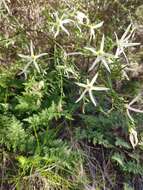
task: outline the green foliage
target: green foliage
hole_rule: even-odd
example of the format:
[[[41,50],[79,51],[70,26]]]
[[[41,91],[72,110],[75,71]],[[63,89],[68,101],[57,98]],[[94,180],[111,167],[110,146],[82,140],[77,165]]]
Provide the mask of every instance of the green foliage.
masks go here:
[[[76,187],[78,180],[78,176],[74,181],[74,187],[72,184],[70,180],[70,176],[74,175],[75,176],[78,172],[76,168],[79,161],[82,162],[80,155],[76,152],[72,150],[70,150],[68,145],[63,142],[62,141],[53,139],[53,135],[51,139],[50,137],[52,134],[45,136],[48,138],[45,138],[49,141],[47,142],[44,137],[44,143],[42,146],[42,155],[40,156],[36,155],[28,158],[21,156],[17,157],[19,164],[19,172],[23,175],[19,175],[16,181],[22,185],[25,178],[29,179],[26,184],[30,186],[29,182],[31,181],[31,175],[37,175],[37,174],[46,179],[46,183],[50,188],[65,189],[74,188]],[[28,175],[30,171],[30,176],[28,176]]]
[[[14,116],[9,117],[2,115],[0,117],[1,126],[1,130],[0,128],[1,133],[0,140],[1,144],[4,144],[9,150],[14,149],[12,150],[16,151],[18,147],[18,149],[23,150],[24,146],[25,146],[25,142],[27,138],[27,135],[23,127],[21,122],[17,120]]]
[[[33,76],[22,80],[14,74],[9,73],[1,75],[1,84],[0,88],[2,92],[0,96],[1,103],[0,116],[0,122],[1,126],[0,131],[0,140],[1,146],[4,146],[6,150],[14,153],[18,160],[17,167],[17,177],[12,179],[16,186],[21,188],[27,184],[25,188],[32,188],[29,183],[29,180],[25,182],[26,178],[32,180],[30,176],[34,176],[38,174],[41,178],[41,180],[46,180],[45,186],[47,185],[51,188],[68,189],[74,189],[80,184],[80,176],[78,177],[79,168],[76,166],[82,165],[83,161],[82,155],[78,149],[78,151],[71,147],[70,142],[62,141],[59,136],[63,130],[62,123],[71,121],[72,115],[66,109],[66,105],[64,102],[64,96],[62,90],[61,82],[64,80],[64,76],[60,74],[58,69],[54,71],[49,71],[47,75],[45,72],[44,76],[38,76],[33,73]],[[71,176],[78,176],[71,182]],[[13,73],[12,69],[10,68]]]

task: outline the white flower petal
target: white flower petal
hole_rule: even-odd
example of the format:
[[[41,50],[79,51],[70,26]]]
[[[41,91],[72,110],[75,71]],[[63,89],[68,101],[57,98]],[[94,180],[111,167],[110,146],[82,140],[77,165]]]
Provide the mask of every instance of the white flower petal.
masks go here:
[[[104,21],[101,22],[93,26],[93,29],[97,29],[101,27],[103,25]]]
[[[35,67],[38,72],[39,73],[40,73],[40,69],[36,61],[33,61],[33,63]]]
[[[101,60],[103,63],[108,72],[111,73],[110,69],[107,62],[106,62],[105,58],[102,58]]]
[[[40,54],[34,57],[37,57],[34,59],[37,59],[46,55],[48,55],[48,53],[42,53]]]
[[[131,23],[127,28],[123,35],[122,34],[121,40],[125,39],[125,38],[130,30],[130,29],[132,25]]]
[[[140,45],[140,43],[122,43],[122,46],[126,47],[124,48],[136,46]]]
[[[94,98],[91,90],[90,89],[89,94],[90,98],[95,107],[97,106],[97,104]]]
[[[93,28],[90,28],[90,41],[93,39],[95,39],[95,32]]]
[[[27,63],[23,70],[23,73],[26,73],[27,70],[30,65],[31,65],[32,61],[28,62],[30,63]]]
[[[132,116],[131,117],[130,113],[128,109],[126,110],[127,114],[127,115],[132,122],[134,122],[134,120]]]
[[[98,56],[92,64],[88,71],[90,71],[95,67],[97,63],[101,61],[101,58],[99,57]]]
[[[116,32],[114,32],[116,39],[117,46],[119,44],[119,40]]]
[[[129,106],[128,109],[134,112],[139,113],[143,113],[143,110],[138,110],[140,109],[133,108]]]
[[[91,81],[91,83],[89,84],[93,85],[94,84],[98,77],[98,73],[97,72]]]
[[[84,90],[79,98],[77,99],[75,103],[77,103],[83,98],[87,91],[88,90]]]
[[[83,55],[83,53],[81,52],[73,52],[65,54],[68,56],[71,55]]]
[[[62,25],[61,26],[62,30],[69,36],[70,34],[66,28]]]
[[[57,27],[57,30],[54,36],[55,39],[59,34],[60,29],[61,28]]]
[[[130,34],[124,39],[128,41],[131,37],[134,31],[135,31],[135,27],[131,30]]]
[[[137,130],[136,132],[133,128],[130,130],[129,139],[131,144],[134,149],[138,144]]]
[[[86,19],[87,24],[89,22],[88,18],[83,12],[77,11],[77,16],[76,17],[80,24],[83,24],[84,23],[84,19]]]
[[[106,91],[111,90],[109,88],[103,87],[92,87],[92,90],[99,91]]]
[[[34,55],[33,44],[32,39],[30,42],[30,51],[32,57]]]
[[[76,84],[81,87],[86,88],[88,86],[86,84],[80,83],[77,82]]]
[[[66,20],[62,20],[61,23],[63,24],[67,24],[71,22],[75,22],[73,20],[69,19],[64,19]]]
[[[122,75],[125,79],[129,81],[130,79],[125,70],[122,70]]]
[[[129,106],[130,106],[139,100],[140,96],[140,94],[136,96],[129,104]]]
[[[18,54],[18,56],[24,59],[31,60],[31,57],[26,55],[20,54]]]
[[[90,51],[94,54],[98,54],[97,53],[95,48],[85,47],[85,49]]]
[[[126,55],[125,51],[123,50],[122,52],[126,60],[127,64],[129,64],[129,61],[127,56]]]

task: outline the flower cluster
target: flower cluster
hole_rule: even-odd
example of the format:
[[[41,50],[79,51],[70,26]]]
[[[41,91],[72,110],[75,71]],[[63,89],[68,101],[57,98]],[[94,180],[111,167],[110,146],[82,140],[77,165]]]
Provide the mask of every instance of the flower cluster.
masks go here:
[[[74,77],[75,81],[79,79],[78,74],[73,66],[69,64],[67,60],[69,56],[81,55],[87,57],[92,57],[92,63],[88,70],[88,74],[90,79],[86,79],[86,83],[79,82],[75,82],[77,86],[82,87],[83,91],[80,90],[81,93],[79,97],[76,101],[76,103],[80,102],[88,94],[91,101],[96,108],[97,102],[94,96],[94,91],[103,91],[110,92],[111,89],[105,85],[95,85],[97,82],[100,75],[100,71],[103,71],[109,78],[112,73],[113,70],[114,72],[115,62],[117,67],[121,68],[120,71],[121,76],[125,79],[130,80],[128,73],[133,70],[132,65],[128,59],[126,53],[126,48],[137,46],[141,43],[130,42],[134,34],[135,28],[133,24],[129,24],[129,25],[121,37],[118,37],[117,33],[115,33],[115,37],[116,41],[114,44],[112,50],[110,47],[110,52],[107,51],[105,35],[103,33],[102,36],[101,41],[99,45],[101,47],[93,47],[93,41],[96,37],[96,30],[103,26],[104,22],[103,21],[96,23],[92,23],[89,18],[86,14],[80,11],[75,11],[70,18],[67,14],[63,14],[56,12],[51,15],[52,21],[49,23],[51,27],[51,31],[53,35],[55,41],[59,35],[62,33],[70,37],[71,33],[68,27],[73,25],[78,30],[80,34],[84,33],[84,29],[86,28],[88,41],[88,45],[83,48],[80,52],[74,52],[66,53],[63,47],[61,48],[64,53],[62,58],[63,62],[57,65],[56,69],[62,71],[65,77],[69,79]],[[30,47],[30,55],[18,54],[21,58],[27,61],[27,63],[22,73],[26,73],[29,67],[29,66],[33,65],[37,72],[41,74],[41,70],[38,64],[38,59],[42,57],[47,55],[47,53],[43,53],[36,55],[34,53],[33,44],[31,40]],[[138,96],[128,104],[124,104],[123,109],[126,109],[126,114],[131,123],[134,123],[134,120],[130,113],[132,111],[138,113],[143,113],[143,111],[139,109],[131,107],[135,102],[137,104]],[[91,78],[90,72],[92,72],[93,78]],[[124,60],[120,59],[123,54]]]
[[[141,43],[131,43],[129,40],[132,36],[135,29],[134,27],[131,31],[131,28],[132,24],[130,24],[125,31],[122,36],[121,39],[118,39],[117,35],[115,32],[116,40],[116,46],[117,48],[115,54],[105,52],[105,38],[104,34],[103,34],[100,45],[100,49],[99,50],[95,50],[97,49],[93,47],[85,47],[85,50],[89,52],[92,57],[95,57],[95,59],[89,69],[89,71],[91,71],[95,68],[97,67],[95,77],[90,81],[94,81],[94,83],[96,78],[97,80],[98,72],[98,71],[100,68],[99,66],[103,66],[107,71],[107,72],[111,74],[111,70],[110,65],[116,61],[121,55],[122,54],[124,55],[127,61],[126,64],[122,64],[121,67],[121,72],[122,76],[129,80],[129,78],[127,74],[127,71],[130,70],[131,64],[128,63],[127,57],[125,53],[125,49],[128,47],[136,46],[140,44]],[[88,90],[89,90],[89,95],[92,102],[96,107],[97,105],[97,103],[95,103],[94,98],[91,92],[92,87],[89,89],[88,87],[90,83],[88,81],[86,86],[80,83],[75,83],[79,86],[82,87],[86,88],[85,89],[79,98],[76,102],[79,102],[84,96]],[[83,23],[83,18],[88,18],[84,15],[80,14],[81,15],[80,22],[82,21]],[[102,89],[97,89],[100,90],[107,90],[107,88],[100,88]],[[128,111],[127,111],[129,118],[130,119],[132,120],[130,115]],[[137,108],[136,112],[140,111]],[[91,83],[93,86],[93,82],[91,82]],[[98,65],[98,67],[96,66]],[[109,91],[109,88],[108,89]]]
[[[33,64],[33,65],[39,74],[40,72],[40,67],[38,65],[37,60],[42,57],[46,55],[47,55],[47,53],[43,53],[36,55],[34,54],[34,50],[32,40],[30,43],[30,55],[27,55],[19,54],[19,58],[20,57],[28,62],[23,70],[23,72],[25,75],[30,65]]]

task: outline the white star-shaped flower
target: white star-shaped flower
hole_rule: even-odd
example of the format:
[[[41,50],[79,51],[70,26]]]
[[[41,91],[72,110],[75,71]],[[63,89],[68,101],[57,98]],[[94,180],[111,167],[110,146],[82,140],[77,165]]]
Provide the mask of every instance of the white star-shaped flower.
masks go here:
[[[120,39],[118,37],[116,33],[115,33],[117,48],[115,56],[118,58],[122,53],[125,57],[128,63],[128,60],[124,50],[125,49],[129,47],[137,46],[141,44],[139,43],[133,43],[129,42],[129,40],[132,36],[134,32],[135,28],[133,28],[130,32],[130,30],[132,26],[132,24],[130,24],[127,28],[126,30]]]
[[[94,106],[98,106],[97,105],[96,101],[92,93],[92,91],[105,91],[109,90],[109,88],[96,86],[93,86],[97,79],[98,75],[98,72],[93,78],[91,81],[91,83],[87,78],[87,84],[80,83],[76,83],[77,85],[83,88],[85,88],[85,89],[82,93],[80,97],[76,100],[76,103],[80,101],[85,95],[88,91],[89,96],[91,100],[94,105]]]
[[[102,26],[104,22],[103,21],[97,24],[93,24],[93,23],[88,25],[90,32],[90,41],[93,39],[95,39],[95,30],[101,27],[102,27]]]
[[[109,65],[112,61],[111,58],[115,58],[115,56],[111,54],[104,52],[104,43],[105,39],[104,35],[103,35],[100,46],[100,50],[98,51],[97,52],[95,48],[85,47],[85,49],[90,51],[91,53],[92,51],[93,56],[96,56],[96,58],[92,65],[89,69],[90,72],[97,64],[98,63],[100,63],[101,62],[108,72],[111,72],[108,63]]]
[[[133,123],[134,121],[134,120],[130,113],[130,111],[132,111],[138,113],[143,113],[143,110],[137,109],[132,107],[132,105],[138,101],[140,97],[140,94],[134,98],[129,104],[125,104],[126,111],[129,118]]]
[[[64,25],[70,23],[71,22],[75,22],[73,20],[69,19],[64,19],[65,15],[63,14],[60,18],[57,11],[55,14],[54,12],[55,20],[56,20],[54,24],[53,22],[52,31],[54,34],[54,38],[55,38],[59,35],[60,31],[61,30],[62,30],[69,36],[70,35],[68,31],[65,27]]]
[[[86,23],[90,23],[89,22],[88,16],[84,15],[86,14],[80,11],[77,11],[76,18],[80,24],[84,24],[84,20]]]
[[[30,55],[17,54],[19,55],[19,56],[27,61],[28,61],[28,62],[24,69],[23,68],[23,73],[26,73],[27,70],[30,65],[33,64],[33,65],[37,71],[39,73],[40,73],[40,69],[37,63],[37,59],[38,59],[46,55],[47,55],[47,53],[43,53],[36,55],[34,54],[33,45],[32,41],[31,40],[30,47]]]

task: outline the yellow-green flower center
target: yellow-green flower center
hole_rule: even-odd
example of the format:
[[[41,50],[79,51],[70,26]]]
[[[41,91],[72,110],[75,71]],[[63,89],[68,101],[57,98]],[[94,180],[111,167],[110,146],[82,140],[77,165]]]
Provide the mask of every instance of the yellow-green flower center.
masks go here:
[[[33,60],[37,57],[34,55],[31,56]]]

